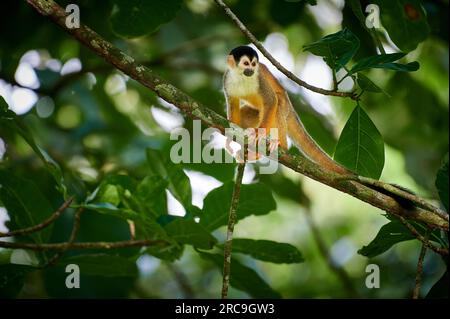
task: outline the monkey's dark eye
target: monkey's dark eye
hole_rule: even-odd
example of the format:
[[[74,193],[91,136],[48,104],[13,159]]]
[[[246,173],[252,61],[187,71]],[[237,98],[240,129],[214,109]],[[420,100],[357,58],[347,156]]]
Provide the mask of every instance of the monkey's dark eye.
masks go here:
[[[243,64],[246,66],[249,66],[249,62],[245,61]]]
[[[256,65],[255,61],[254,63],[253,61],[252,66],[255,67]]]

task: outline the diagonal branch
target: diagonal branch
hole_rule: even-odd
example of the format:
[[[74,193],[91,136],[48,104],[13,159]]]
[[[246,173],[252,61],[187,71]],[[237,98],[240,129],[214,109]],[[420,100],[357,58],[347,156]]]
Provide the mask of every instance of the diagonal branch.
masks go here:
[[[356,100],[356,95],[352,92],[339,92],[336,90],[328,90],[311,85],[297,77],[297,76],[288,70],[275,59],[246,27],[239,19],[231,10],[222,0],[215,0],[218,6],[220,6],[241,31],[259,50],[275,67],[287,77],[296,83],[300,86],[312,91],[320,94],[341,97],[348,97]]]
[[[60,217],[60,216],[69,206],[72,202],[74,197],[70,197],[67,201],[63,203],[61,207],[56,210],[50,217],[43,222],[39,224],[26,228],[16,230],[5,233],[0,233],[0,237],[7,237],[20,236],[36,232],[41,230],[47,227]]]
[[[174,105],[190,117],[202,120],[207,126],[216,128],[223,132],[231,125],[227,120],[210,109],[204,106],[171,84],[154,74],[150,69],[136,62],[133,58],[117,48],[86,26],[82,25],[76,29],[69,29],[65,24],[66,14],[64,10],[52,0],[27,0],[38,12],[55,22],[80,42],[111,64],[141,84],[149,88],[165,101]],[[302,155],[290,155],[286,150],[279,148],[279,162],[295,171],[338,190],[347,193],[384,211],[413,220],[421,221],[431,226],[448,230],[449,224],[447,220],[425,209],[419,208],[405,208],[393,197],[361,184],[356,181],[346,180],[340,175],[326,169],[314,163]],[[236,136],[244,141],[245,131],[236,127]]]

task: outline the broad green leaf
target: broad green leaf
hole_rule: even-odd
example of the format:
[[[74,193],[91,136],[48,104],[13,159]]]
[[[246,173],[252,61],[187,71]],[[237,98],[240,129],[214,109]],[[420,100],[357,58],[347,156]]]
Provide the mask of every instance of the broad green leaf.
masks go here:
[[[370,80],[368,77],[361,73],[358,73],[357,82],[361,90],[376,93],[383,93],[383,90]]]
[[[10,230],[14,230],[33,226],[42,222],[48,218],[54,211],[53,207],[37,186],[31,181],[15,175],[5,170],[0,170],[0,199],[6,209],[11,219],[8,226]],[[52,225],[40,231],[27,236],[37,243],[42,243],[47,241],[50,236]]]
[[[62,259],[59,265],[65,266],[69,264],[75,264],[79,266],[80,272],[84,275],[90,275],[110,277],[126,277],[130,276],[132,277],[137,276],[138,270],[135,261],[123,257],[105,254],[83,254]]]
[[[438,171],[435,183],[437,189],[440,197],[441,201],[448,212],[449,208],[449,169],[448,158],[447,158],[443,166]]]
[[[415,239],[415,237],[407,230],[405,226],[398,221],[394,220],[382,226],[375,238],[368,244],[370,245],[365,246],[358,251],[358,253],[369,258],[371,258],[381,254],[388,250],[394,245],[400,242]]]
[[[384,152],[384,145],[383,138],[374,124],[370,119],[361,106],[357,105],[352,113],[343,130],[337,144],[334,156],[335,160],[360,175],[377,179],[380,177],[384,166],[385,157]]]
[[[166,225],[164,228],[169,236],[170,236],[178,242],[182,244],[188,244],[201,249],[212,249],[217,241],[214,236],[207,232],[201,225],[197,223],[193,220],[189,220],[181,218],[178,218]]]
[[[274,290],[260,277],[256,271],[242,264],[237,260],[232,258],[231,263],[231,267],[230,284],[235,288],[247,293],[254,298],[281,298],[280,294]],[[206,260],[212,261],[219,269],[223,270],[223,257],[222,255],[199,252],[201,257]]]
[[[159,216],[167,213],[167,206],[165,189],[168,182],[157,175],[147,176],[140,183],[128,175],[109,175],[103,179],[97,190],[88,198],[87,202],[104,203],[109,203],[120,208],[120,204],[142,215],[151,215],[155,218]]]
[[[392,40],[400,50],[407,52],[414,50],[420,42],[424,41],[428,36],[430,32],[430,28],[428,24],[426,14],[421,4],[421,0],[374,0],[373,3],[379,5],[381,9],[380,16],[382,24],[389,34],[389,35]]]
[[[448,299],[449,295],[449,274],[447,269],[445,272],[439,280],[433,285],[428,293],[425,298],[428,299],[441,299],[445,298]]]
[[[232,248],[233,246],[233,253],[241,253],[249,255],[256,259],[274,263],[300,263],[304,261],[301,252],[294,246],[290,244],[276,242],[268,240],[258,240],[239,238],[233,239]]]
[[[174,18],[181,7],[182,0],[147,1],[145,0],[113,0],[114,7],[110,19],[113,31],[119,35],[128,38],[139,37],[157,31],[161,25],[170,21]]]
[[[180,201],[183,206],[188,210],[192,205],[192,192],[189,178],[187,176],[184,172],[181,165],[172,163],[170,159],[164,154],[159,151],[147,148],[147,160],[152,173],[166,179],[168,183],[168,187],[173,196]]]
[[[310,52],[315,55],[322,57],[329,67],[336,71],[340,69],[350,61],[357,51],[359,47],[359,40],[352,32],[347,29],[345,29],[336,33],[328,35],[318,41],[304,46],[304,50]]]
[[[234,182],[229,182],[213,190],[209,193],[204,200],[204,204],[200,220],[200,224],[209,231],[216,229],[219,227],[227,224],[232,194],[234,186]],[[263,215],[268,213],[276,208],[276,204],[271,191],[266,185],[259,183],[257,184],[241,185],[240,197],[237,212],[237,219],[239,220],[251,215]]]
[[[394,71],[407,72],[417,71],[419,68],[419,62],[411,62],[406,64],[394,63],[393,62],[398,60],[405,56],[405,53],[393,53],[391,54],[383,54],[367,57],[360,60],[352,67],[349,73],[352,74],[365,70],[373,68],[378,68],[394,70]]]
[[[163,179],[159,176],[153,175],[155,176],[147,176],[138,184],[135,195],[148,212],[149,211],[155,216],[167,214],[167,205],[166,188],[168,184],[167,180]]]
[[[68,199],[67,190],[61,168],[58,163],[51,158],[46,151],[39,147],[35,141],[32,134],[27,127],[13,111],[8,110],[8,106],[5,100],[0,95],[0,124],[8,127],[19,134],[27,143],[33,150],[43,162],[47,171],[51,174],[55,181],[57,185],[58,190],[62,193],[65,199]]]

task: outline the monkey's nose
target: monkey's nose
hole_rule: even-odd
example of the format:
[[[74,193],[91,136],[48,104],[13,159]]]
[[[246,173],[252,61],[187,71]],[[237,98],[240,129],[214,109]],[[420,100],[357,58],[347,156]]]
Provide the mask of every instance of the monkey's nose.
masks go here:
[[[245,69],[244,71],[244,75],[249,77],[253,75],[254,74],[254,70],[250,69]]]

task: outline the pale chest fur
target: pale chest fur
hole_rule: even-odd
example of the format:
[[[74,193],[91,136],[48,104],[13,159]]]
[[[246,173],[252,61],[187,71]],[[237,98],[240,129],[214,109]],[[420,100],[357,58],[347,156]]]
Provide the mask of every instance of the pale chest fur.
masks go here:
[[[259,88],[259,84],[258,75],[256,74],[250,77],[243,75],[236,73],[238,72],[228,71],[224,79],[225,83],[225,89],[228,96],[239,97],[243,97],[255,94],[257,93]]]

